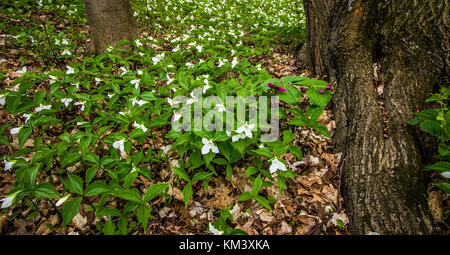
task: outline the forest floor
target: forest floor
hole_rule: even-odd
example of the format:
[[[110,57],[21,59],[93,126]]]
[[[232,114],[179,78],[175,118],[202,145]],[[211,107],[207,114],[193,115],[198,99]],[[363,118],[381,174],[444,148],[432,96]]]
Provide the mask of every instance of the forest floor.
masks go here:
[[[177,74],[190,63],[198,67],[204,61],[214,67],[220,57],[232,62],[237,55],[240,63],[246,63],[266,80],[290,76],[315,78],[306,70],[296,68],[293,52],[304,32],[299,26],[304,12],[292,1],[253,1],[232,4],[221,8],[215,7],[214,1],[203,1],[196,7],[188,1],[152,1],[151,7],[143,1],[132,1],[142,45],[132,58],[104,70],[86,65],[89,31],[82,1],[71,1],[61,4],[42,1],[41,4],[16,3],[0,8],[2,20],[7,21],[0,28],[0,47],[1,91],[16,91],[27,73],[35,73],[31,96],[39,90],[52,91],[57,90],[72,91],[63,87],[86,82],[63,76],[69,65],[91,72],[105,81],[111,76],[121,78],[124,73],[141,71],[154,77],[155,90],[166,84],[170,75]],[[348,234],[349,222],[342,204],[339,188],[341,184],[340,153],[333,150],[334,141],[310,127],[291,126],[283,119],[280,124],[291,129],[294,137],[290,144],[301,148],[303,156],[301,160],[289,152],[279,156],[296,176],[286,180],[286,188],[279,194],[278,185],[265,185],[261,194],[277,199],[271,203],[272,211],[253,200],[237,201],[241,193],[252,190],[253,178],[248,178],[247,169],[253,165],[254,155],[248,155],[232,165],[233,176],[229,181],[224,174],[216,174],[207,179],[207,189],[202,182],[193,183],[193,195],[187,205],[183,187],[173,169],[180,157],[178,150],[170,150],[175,142],[166,136],[171,132],[168,126],[153,128],[150,136],[139,144],[133,143],[133,151],[149,151],[149,161],[138,166],[150,175],[136,175],[128,186],[142,194],[152,185],[159,183],[171,183],[165,195],[152,200],[151,215],[145,230],[131,221],[140,221],[139,216],[131,216],[127,223],[121,223],[121,212],[99,215],[91,207],[101,204],[110,208],[124,208],[128,206],[123,199],[113,196],[84,198],[79,211],[67,225],[62,224],[64,211],[53,204],[58,200],[36,198],[15,202],[11,207],[2,209],[0,217],[0,234],[20,234],[78,234],[83,235],[105,233],[107,224],[117,225],[122,234],[198,234],[212,232],[208,226],[224,213],[231,215],[231,229],[240,229],[249,234],[285,235],[326,234],[337,235]],[[88,113],[72,108],[68,110],[57,105],[61,98],[53,100],[49,97],[47,102],[59,110],[60,125],[52,125],[41,133],[35,130],[22,142],[17,135],[11,134],[11,129],[26,123],[23,115],[13,114],[0,106],[1,141],[0,157],[5,163],[5,171],[0,172],[0,197],[11,193],[18,184],[17,167],[6,171],[6,161],[23,159],[26,164],[33,164],[42,147],[56,148],[60,137],[66,131],[73,135],[80,130],[73,122],[94,119]],[[85,176],[90,166],[83,161],[72,162],[62,167],[58,164],[63,158],[64,152],[57,149],[59,154],[37,173],[36,180],[49,180],[61,196],[73,190],[62,180],[71,174]],[[245,71],[228,70],[219,74],[206,68],[203,73],[209,75],[215,86],[230,80],[237,81]],[[336,127],[330,103],[318,119],[332,137]],[[310,87],[293,84],[301,93],[300,105],[305,110],[309,102],[306,92]],[[162,53],[165,66],[153,67],[151,59]],[[98,171],[92,179],[110,181],[115,178]],[[53,90],[52,80],[70,81]],[[108,150],[100,151],[98,157],[109,155]],[[93,95],[88,85],[82,92]],[[168,71],[168,64],[176,65],[174,71]],[[282,102],[282,108],[289,109],[289,105]],[[198,75],[193,71],[186,71],[190,75]],[[269,166],[266,158],[263,165]],[[88,185],[90,180],[81,184]],[[175,90],[181,87],[170,87]]]

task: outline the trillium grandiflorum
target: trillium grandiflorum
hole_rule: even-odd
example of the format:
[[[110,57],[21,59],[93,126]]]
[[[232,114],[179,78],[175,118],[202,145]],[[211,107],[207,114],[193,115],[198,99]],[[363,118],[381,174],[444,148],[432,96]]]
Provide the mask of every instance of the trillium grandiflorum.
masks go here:
[[[275,157],[272,161],[271,164],[270,169],[269,169],[271,174],[275,173],[278,170],[286,171],[287,170],[285,164],[279,160]]]
[[[5,105],[6,101],[6,94],[1,94],[0,97],[0,105]]]
[[[74,103],[75,106],[80,105],[81,105],[81,106],[80,110],[83,111],[84,111],[85,107],[84,103],[85,104],[84,100],[83,102],[78,102]]]
[[[442,172],[441,175],[446,178],[450,178],[450,172],[448,171],[444,172]]]
[[[222,104],[216,104],[215,107],[216,110],[217,108],[217,111],[222,112],[226,111],[226,107]]]
[[[251,138],[252,138],[253,134],[252,131],[254,128],[255,124],[248,124],[246,121],[246,123],[237,129],[236,132],[240,134],[244,132],[246,137]]]
[[[231,63],[232,64],[232,68],[233,68],[240,62],[237,61],[237,57],[234,57]]]
[[[40,106],[35,108],[35,111],[38,112],[39,112],[45,109],[47,110],[51,109],[51,105],[47,105],[43,106],[42,103]]]
[[[136,79],[132,80],[129,82],[135,86],[135,89],[138,89],[139,85],[139,83],[140,81]]]
[[[166,76],[167,80],[168,78],[167,85],[169,85],[175,80],[173,79],[172,79],[167,73]]]
[[[209,229],[210,233],[212,233],[214,235],[222,235],[223,233],[224,232],[217,229],[210,223],[209,224]]]
[[[65,196],[58,200],[56,204],[57,207],[62,205],[67,199],[71,197],[71,194],[69,194]]]
[[[148,130],[144,125],[140,124],[139,124],[135,121],[134,121],[133,125],[136,129],[137,128],[141,129],[144,133]]]
[[[66,66],[67,69],[66,74],[74,74],[75,72],[74,68],[70,66]]]
[[[25,119],[25,123],[27,123],[30,118],[32,114],[24,114],[26,113],[22,114],[22,115]]]
[[[137,105],[141,106],[147,103],[146,101],[142,100],[143,99],[138,100],[135,98],[134,97],[131,101],[133,106],[136,104],[139,104]]]
[[[122,140],[115,141],[112,146],[114,147],[112,148],[118,149],[120,149],[118,150],[122,153],[125,153],[124,146],[124,139],[120,139]]]
[[[213,143],[212,139],[210,140],[203,138],[202,141],[203,145],[201,153],[204,154],[208,154],[211,150],[214,153],[219,153],[219,150],[217,146]]]
[[[19,133],[20,129],[24,126],[22,126],[17,128],[13,128],[10,130],[10,134],[13,135]]]
[[[1,198],[0,202],[2,202],[1,210],[2,209],[7,208],[11,206],[13,202],[16,197],[22,190],[20,190],[12,194],[8,195],[6,195],[2,200]]]
[[[11,170],[13,166],[16,162],[15,160],[7,161],[5,158],[3,161],[5,165],[4,170],[5,171],[9,171]]]
[[[74,100],[70,98],[64,98],[60,100],[65,106],[65,107],[69,107],[67,106]]]

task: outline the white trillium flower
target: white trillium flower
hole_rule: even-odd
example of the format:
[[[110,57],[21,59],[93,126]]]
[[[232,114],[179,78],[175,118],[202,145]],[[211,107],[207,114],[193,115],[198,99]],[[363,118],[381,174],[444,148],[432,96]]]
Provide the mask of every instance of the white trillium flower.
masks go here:
[[[16,71],[16,73],[21,74],[23,74],[27,72],[27,67],[25,66],[20,70]]]
[[[219,112],[223,112],[226,111],[226,107],[222,104],[216,104],[215,106],[215,110],[216,108]]]
[[[133,166],[132,170],[129,172],[130,174],[135,172],[139,170],[137,168]]]
[[[38,107],[34,109],[36,110],[34,111],[39,112],[45,109],[47,110],[51,109],[51,105],[47,105],[43,106],[42,104]]]
[[[120,67],[121,72],[122,71],[120,75],[121,76],[125,75],[128,71],[125,67],[121,66],[123,67]]]
[[[442,172],[441,175],[446,178],[450,178],[450,172],[448,171],[444,171],[446,172]]]
[[[71,56],[72,54],[69,50],[65,49],[61,54],[63,56],[68,55],[66,56]]]
[[[232,68],[233,68],[240,62],[237,61],[237,57],[234,57],[231,63],[232,64]]]
[[[173,79],[167,74],[166,73],[167,80],[168,78],[167,85],[169,85],[175,80]]]
[[[112,146],[114,147],[112,148],[118,149],[120,149],[118,150],[122,153],[126,152],[124,150],[124,139],[117,141],[114,142]]]
[[[203,46],[199,45],[200,46],[196,46],[197,51],[200,53],[202,52]]]
[[[182,116],[182,114],[178,112],[175,112],[174,110],[173,121],[178,121]]]
[[[275,157],[272,161],[272,163],[269,170],[270,170],[271,175],[272,174],[276,172],[278,170],[286,171],[287,170],[286,167],[283,162],[282,162]]]
[[[210,223],[209,224],[209,229],[210,233],[212,233],[214,235],[222,235],[223,233],[224,232],[217,229]]]
[[[140,47],[144,45],[139,41],[141,40],[136,40],[135,42],[137,47]]]
[[[6,101],[6,94],[1,94],[0,97],[0,105],[5,105]]]
[[[143,99],[138,100],[135,98],[134,97],[131,101],[133,106],[136,104],[139,104],[137,105],[141,106],[147,103],[146,101],[142,100]]]
[[[97,78],[94,79],[96,85],[98,85],[101,81],[101,79]]]
[[[135,121],[134,121],[133,125],[136,129],[137,128],[141,129],[144,133],[148,130],[144,125],[140,124],[139,124]]]
[[[1,209],[7,208],[11,206],[13,201],[14,201],[15,197],[23,190],[20,190],[10,195],[4,196],[6,197],[0,200],[2,203]]]
[[[29,120],[31,116],[31,114],[23,114],[21,115],[25,118],[25,122],[26,124],[28,120]]]
[[[178,101],[174,100],[171,99],[171,98],[167,98],[166,97],[167,101],[171,107],[178,107],[176,106],[180,103]]]
[[[87,121],[84,121],[80,122],[75,123],[79,126],[80,126],[84,125],[88,123]]]
[[[249,137],[247,138],[252,138],[253,135],[252,130],[253,129],[254,129],[255,124],[251,124],[245,123],[245,124],[237,129],[236,132],[240,134],[244,132],[245,134],[245,136]]]
[[[129,82],[134,85],[135,85],[135,89],[138,89],[139,85],[139,83],[140,81],[136,79],[132,80]]]
[[[243,133],[241,134],[239,134],[232,136],[232,142],[235,142],[241,139],[245,139],[246,137],[247,136]]]
[[[140,75],[144,74],[143,73],[142,70],[137,70],[137,74]]]
[[[74,68],[70,66],[66,66],[67,69],[66,74],[74,74],[75,72]]]
[[[107,96],[110,98],[113,98],[111,97],[115,95],[113,94],[109,94],[108,92]]]
[[[217,146],[215,146],[212,140],[213,139],[209,140],[205,138],[203,138],[202,141],[203,145],[202,150],[202,154],[208,154],[211,150],[214,153],[219,153],[219,150]]]
[[[264,144],[261,144],[257,147],[261,149],[264,148]]]
[[[70,98],[64,98],[60,100],[65,106],[65,107],[69,107],[67,106],[74,100]]]
[[[62,205],[67,199],[71,197],[71,194],[69,194],[65,196],[58,200],[56,204],[57,207]]]
[[[80,110],[83,111],[84,111],[85,107],[84,103],[85,104],[84,100],[83,102],[78,102],[74,103],[75,106],[80,105],[81,105],[81,106]]]
[[[50,80],[49,84],[50,82],[50,86],[51,85],[57,81],[57,77],[50,75],[49,76]]]
[[[10,171],[15,163],[16,163],[16,160],[7,161],[5,158],[3,161],[5,165],[4,170],[5,171]]]
[[[68,43],[69,43],[67,39],[63,39],[62,42],[63,45],[68,45]]]

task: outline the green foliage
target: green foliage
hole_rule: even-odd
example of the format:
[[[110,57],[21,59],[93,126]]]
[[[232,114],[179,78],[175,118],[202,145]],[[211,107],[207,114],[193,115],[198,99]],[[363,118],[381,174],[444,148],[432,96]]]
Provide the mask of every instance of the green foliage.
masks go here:
[[[441,173],[442,177],[447,179],[450,178],[450,143],[449,145],[450,137],[450,113],[448,106],[450,92],[450,88],[443,87],[439,93],[433,93],[425,102],[437,104],[439,108],[432,108],[419,111],[415,113],[415,118],[409,121],[409,125],[418,125],[421,130],[437,138],[438,142],[438,154],[434,157],[440,161],[426,167],[425,170],[437,171]],[[448,194],[450,193],[450,184],[447,182],[442,182],[434,185]]]
[[[294,137],[291,125],[312,128],[329,137],[328,129],[317,121],[331,98],[332,91],[328,90],[325,82],[301,76],[289,76],[276,79],[262,68],[263,62],[252,62],[250,57],[271,55],[270,48],[275,43],[291,43],[304,36],[304,27],[298,27],[304,13],[298,1],[232,1],[215,8],[207,7],[211,0],[198,1],[195,5],[189,1],[132,1],[138,26],[143,29],[150,27],[156,38],[142,36],[132,41],[123,41],[99,56],[85,56],[79,46],[86,42],[84,5],[81,0],[63,1],[37,1],[3,1],[0,9],[3,14],[22,23],[2,24],[0,29],[11,36],[5,38],[8,44],[31,54],[32,58],[24,57],[22,67],[31,59],[46,63],[40,68],[26,69],[13,83],[0,92],[1,107],[18,120],[0,127],[0,144],[10,145],[13,140],[4,134],[8,132],[17,138],[19,150],[1,157],[18,178],[10,194],[17,193],[13,203],[20,201],[28,203],[40,200],[58,200],[55,208],[62,216],[63,225],[67,226],[86,204],[100,221],[97,226],[98,233],[107,234],[126,234],[138,227],[145,232],[152,217],[152,203],[162,197],[166,203],[172,201],[168,191],[172,185],[181,188],[186,208],[199,188],[207,188],[212,177],[223,176],[231,180],[234,168],[246,158],[252,157],[255,163],[246,170],[246,175],[253,184],[252,192],[240,194],[239,202],[252,199],[270,211],[276,200],[272,197],[263,195],[265,187],[278,184],[280,194],[286,186],[285,178],[296,178],[290,169],[269,172],[270,161],[287,153],[293,154],[298,160],[302,159],[302,149],[292,144]],[[282,138],[272,142],[260,142],[261,127],[255,125],[250,137],[236,130],[243,124],[236,123],[230,135],[224,131],[183,131],[169,130],[174,111],[169,102],[177,96],[189,97],[195,88],[202,88],[204,95],[215,95],[224,103],[227,96],[276,96],[287,105],[280,111],[280,116],[288,119],[288,125],[282,127]],[[167,164],[177,177],[175,182],[151,184],[145,191],[136,188],[136,178],[151,180],[159,169],[152,169],[153,164]],[[226,234],[244,234],[228,226],[233,221],[228,209],[223,211],[213,225]],[[174,163],[168,162],[167,151],[155,144],[156,133],[162,134],[159,138],[171,146],[178,159]],[[219,152],[202,153],[204,139],[211,141]],[[305,111],[301,109],[300,101],[306,96],[311,104]],[[217,104],[202,109],[204,118]],[[45,20],[30,20],[36,13],[45,16]],[[128,52],[118,48],[126,43],[132,46]],[[310,87],[305,95],[298,89],[300,85]],[[48,176],[57,176],[62,184],[54,183]],[[272,83],[281,89],[270,89],[267,83]],[[119,201],[115,207],[111,204],[111,200]],[[236,142],[233,137],[240,135]],[[63,29],[57,24],[65,24]],[[295,117],[288,117],[291,112]]]

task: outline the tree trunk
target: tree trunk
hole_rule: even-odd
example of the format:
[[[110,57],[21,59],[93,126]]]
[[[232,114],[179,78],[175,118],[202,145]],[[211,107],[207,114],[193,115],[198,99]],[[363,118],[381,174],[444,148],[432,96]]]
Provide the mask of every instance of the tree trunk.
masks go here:
[[[425,186],[422,162],[423,153],[411,127],[406,124],[418,107],[422,110],[426,99],[436,86],[449,86],[449,49],[448,14],[449,8],[447,0],[392,0],[388,1],[366,0],[303,0],[307,22],[307,36],[302,63],[306,63],[305,67],[314,73],[324,76],[335,84],[335,92],[333,100],[335,117],[337,125],[335,136],[339,151],[343,152],[344,167],[343,178],[343,195],[345,199],[345,206],[350,219],[350,228],[353,234],[366,234],[371,231],[383,234],[427,234],[432,232],[432,225],[427,211]]]
[[[90,28],[90,42],[89,49],[90,53],[97,54],[104,52],[106,47],[110,45],[114,46],[122,40],[127,40],[132,41],[137,34],[137,31],[133,14],[131,7],[130,0],[84,0],[88,21]]]

